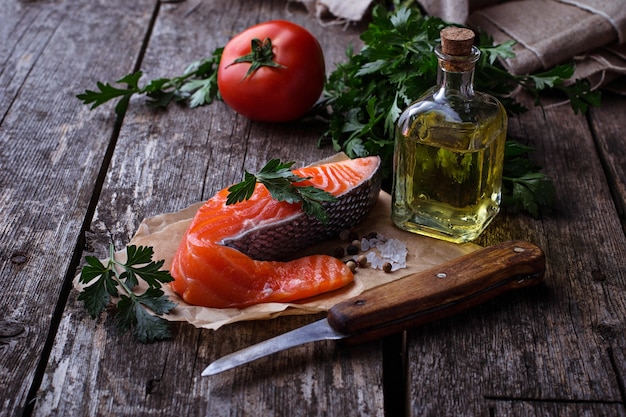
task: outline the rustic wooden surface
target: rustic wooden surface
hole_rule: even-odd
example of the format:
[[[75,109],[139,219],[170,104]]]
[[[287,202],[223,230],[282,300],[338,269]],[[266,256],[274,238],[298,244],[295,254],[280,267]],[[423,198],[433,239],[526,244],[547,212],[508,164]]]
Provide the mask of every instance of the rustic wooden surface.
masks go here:
[[[154,112],[135,99],[123,120],[116,120],[111,104],[91,111],[74,97],[100,80],[110,81],[141,67],[149,79],[177,74],[189,63],[206,55],[252,23],[285,17],[310,29],[323,45],[329,71],[344,58],[345,46],[358,43],[359,27],[323,26],[300,10],[289,10],[285,1],[216,0],[204,1],[113,0],[108,2],[8,0],[0,10],[0,271],[4,284],[0,298],[0,416],[167,415],[332,415],[480,415],[489,416],[512,415],[626,415],[626,246],[624,214],[626,210],[626,141],[623,127],[626,99],[605,94],[602,107],[585,116],[574,115],[568,106],[549,106],[543,114],[539,108],[511,121],[511,133],[538,149],[534,157],[555,180],[559,200],[553,213],[536,220],[523,215],[501,214],[478,242],[486,245],[509,239],[527,239],[544,248],[547,259],[546,285],[503,296],[465,314],[353,349],[329,342],[306,345],[210,378],[200,377],[201,370],[215,358],[320,318],[303,316],[229,325],[217,331],[199,330],[185,324],[174,325],[172,341],[140,345],[129,335],[119,336],[110,313],[92,321],[70,285],[85,255],[103,255],[111,238],[120,247],[127,243],[144,217],[183,208],[240,179],[243,169],[255,170],[275,154],[302,164],[333,154],[332,148],[317,148],[317,126],[298,123],[283,125],[253,123],[233,113],[222,102],[192,110],[177,106]]]

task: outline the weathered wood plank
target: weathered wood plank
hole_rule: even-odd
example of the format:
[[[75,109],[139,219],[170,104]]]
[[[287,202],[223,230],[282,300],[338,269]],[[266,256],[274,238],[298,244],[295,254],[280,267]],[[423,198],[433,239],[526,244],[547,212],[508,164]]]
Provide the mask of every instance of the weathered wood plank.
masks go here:
[[[589,118],[592,131],[596,141],[597,150],[603,165],[608,185],[612,194],[616,209],[621,218],[624,233],[626,233],[626,135],[624,135],[623,122],[626,111],[626,100],[621,96],[617,96],[606,93],[602,99],[602,108],[591,110]],[[626,402],[626,339],[624,335],[624,312],[597,326],[597,332],[608,347],[608,353],[617,374],[617,382],[622,392],[622,403]],[[614,276],[611,271],[605,271],[601,268],[597,268],[593,272],[598,281],[608,281],[606,285],[612,295],[623,294],[624,286],[614,284],[619,278]],[[610,247],[604,244],[602,245],[609,254],[613,254],[611,261],[615,264],[616,268],[624,273],[626,269],[626,261],[621,255],[610,252]],[[616,230],[611,230],[608,236],[620,233]]]
[[[513,123],[512,131],[540,149],[536,157],[557,180],[559,202],[556,213],[536,221],[523,216],[501,215],[480,241],[483,245],[515,237],[534,241],[546,250],[548,261],[547,286],[503,297],[464,315],[408,333],[409,411],[416,415],[468,414],[473,415],[624,415],[626,339],[624,335],[625,294],[623,217],[624,209],[624,139],[617,124],[624,112],[624,99],[615,97],[589,117],[596,146],[584,118],[572,116],[567,108],[549,109],[546,120],[538,110]],[[1,416],[19,414],[27,396],[55,309],[51,303],[62,291],[81,228],[114,125],[112,105],[90,113],[73,96],[98,80],[112,80],[133,70],[156,1],[97,4],[86,2],[13,2],[0,10],[0,115],[0,189],[0,255],[0,273],[6,280],[0,299],[0,376]],[[212,378],[200,378],[201,368],[222,355],[314,320],[310,317],[286,317],[266,322],[240,323],[211,333],[176,324],[173,340],[146,346],[116,332],[111,312],[91,321],[72,292],[62,317],[35,405],[35,415],[383,415],[382,349],[380,342],[352,350],[321,342],[285,352]],[[312,125],[277,126],[252,123],[235,115],[221,103],[193,111],[174,107],[163,113],[149,110],[135,100],[122,128],[95,217],[90,251],[101,256],[111,236],[118,247],[126,243],[143,217],[180,208],[211,196],[216,190],[240,178],[243,169],[257,169],[270,157],[279,156],[305,163],[333,153],[315,148],[317,134]],[[338,27],[320,27],[305,15],[288,14],[283,1],[164,2],[143,63],[147,78],[177,74],[186,64],[224,44],[228,37],[255,22],[285,16],[309,27],[324,44],[329,68],[343,57],[343,47],[357,36]],[[604,171],[598,162],[597,152],[603,156]]]
[[[545,401],[541,402],[520,400],[522,401],[516,401],[504,400],[502,401],[490,401],[489,411],[489,415],[498,416],[570,416],[585,417],[608,416],[618,417],[626,415],[623,404],[621,403],[575,403]]]
[[[590,124],[595,136],[599,154],[605,168],[608,182],[612,192],[625,229],[626,231],[626,135],[624,131],[624,119],[626,115],[626,107],[624,103],[624,97],[605,93],[602,98],[602,105],[601,109],[592,108],[590,112]]]
[[[514,238],[533,241],[545,250],[547,261],[546,286],[508,295],[478,308],[463,317],[457,317],[408,334],[411,415],[444,415],[466,410],[468,415],[506,415],[505,411],[520,415],[542,415],[550,410],[577,412],[581,415],[600,415],[613,409],[624,415],[623,397],[617,382],[620,377],[610,350],[622,355],[626,306],[626,271],[623,260],[626,255],[626,241],[585,117],[574,115],[567,106],[546,109],[546,119],[538,108],[511,122],[513,136],[524,138],[539,151],[534,156],[556,182],[558,203],[555,212],[537,221],[522,215],[501,215],[480,240],[483,245]],[[612,136],[610,148],[624,146],[623,140]],[[510,403],[493,403],[491,399],[510,399]]]
[[[87,1],[26,2],[15,0],[4,2],[0,10],[0,91],[0,167],[0,231],[0,274],[3,278],[3,289],[0,293],[0,326],[2,330],[0,346],[0,399],[0,415],[17,415],[24,406],[43,351],[59,297],[62,303],[73,255],[110,138],[114,117],[108,112],[94,112],[85,117],[88,112],[74,96],[97,78],[109,78],[115,73],[132,69],[147,28],[154,1],[112,2],[106,5]],[[92,29],[101,25],[116,27],[117,31]]]
[[[174,340],[145,346],[139,344],[128,335],[119,336],[109,313],[95,322],[89,318],[73,293],[64,313],[63,320],[45,376],[35,414],[144,415],[383,415],[382,372],[382,342],[375,343],[364,349],[345,349],[330,343],[317,343],[277,354],[251,365],[209,378],[199,377],[203,368],[220,356],[312,321],[312,317],[286,317],[269,321],[235,324],[216,331],[202,331],[185,324],[174,325]],[[111,234],[118,247],[126,243],[144,217],[181,208],[209,197],[217,190],[240,179],[244,169],[258,169],[272,157],[294,160],[303,164],[331,155],[332,149],[317,149],[318,131],[306,124],[276,125],[253,123],[237,115],[221,103],[192,110],[175,106],[162,113],[149,110],[138,99],[132,103],[121,130],[92,226],[94,249],[103,248]],[[230,1],[163,4],[142,67],[146,69],[146,79],[176,74],[188,64],[224,44],[231,35],[254,23],[275,18],[288,18],[310,29],[323,45],[329,67],[342,58],[346,44],[358,39],[358,33],[337,27],[322,27],[307,15],[287,12],[285,1]],[[79,380],[86,383],[84,392],[73,389]]]

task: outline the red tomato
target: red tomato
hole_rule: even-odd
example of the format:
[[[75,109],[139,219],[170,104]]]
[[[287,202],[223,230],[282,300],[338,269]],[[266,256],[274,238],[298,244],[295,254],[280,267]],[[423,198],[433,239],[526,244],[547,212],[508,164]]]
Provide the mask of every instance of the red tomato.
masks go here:
[[[224,101],[235,111],[253,120],[269,122],[283,122],[295,120],[304,115],[321,96],[325,79],[325,64],[321,46],[314,36],[305,29],[288,21],[275,20],[252,26],[230,40],[224,48],[217,76],[219,92]],[[250,55],[254,45],[261,55],[264,47],[267,61],[274,66],[262,65],[255,69],[251,69]],[[242,62],[235,62],[245,56]]]

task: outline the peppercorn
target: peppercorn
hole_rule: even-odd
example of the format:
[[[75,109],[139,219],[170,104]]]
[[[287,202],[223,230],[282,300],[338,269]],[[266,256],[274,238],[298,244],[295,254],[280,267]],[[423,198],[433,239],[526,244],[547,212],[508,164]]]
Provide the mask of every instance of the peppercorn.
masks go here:
[[[353,261],[351,260],[346,262],[346,266],[348,266],[351,271],[354,272],[356,271],[356,267],[357,267],[356,263]]]
[[[362,268],[367,266],[367,257],[364,255],[359,255],[356,260],[358,266]]]
[[[350,244],[346,249],[347,254],[350,255],[355,255],[359,252],[359,248],[356,246],[352,244]]]
[[[345,252],[343,247],[339,246],[340,247],[336,247],[333,251],[333,257],[337,258],[339,259],[344,257]]]
[[[385,262],[382,266],[384,272],[387,273],[391,272],[392,268],[392,267],[391,263],[387,262]]]

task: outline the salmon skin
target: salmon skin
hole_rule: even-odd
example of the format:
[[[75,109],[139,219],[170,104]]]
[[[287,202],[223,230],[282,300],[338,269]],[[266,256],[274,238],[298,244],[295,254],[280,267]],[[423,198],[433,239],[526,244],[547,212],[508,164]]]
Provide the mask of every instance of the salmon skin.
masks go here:
[[[353,281],[353,274],[342,261],[327,255],[315,255],[284,261],[295,256],[300,249],[333,237],[363,221],[377,200],[381,183],[380,157],[367,157],[302,168],[294,171],[295,175],[311,178],[300,182],[299,186],[313,185],[330,193],[337,198],[334,202],[324,203],[330,220],[325,224],[304,213],[299,203],[293,204],[274,200],[263,185],[257,184],[254,193],[250,199],[231,205],[225,205],[229,189],[223,189],[205,203],[198,211],[181,242],[172,262],[170,271],[175,280],[170,285],[188,304],[218,308],[243,307],[264,302],[290,302],[340,288]]]
[[[257,260],[284,260],[301,250],[321,241],[336,237],[343,230],[348,229],[363,221],[377,200],[380,190],[380,170],[375,171],[372,175],[353,188],[346,188],[344,183],[352,179],[344,175],[350,171],[331,170],[325,175],[316,176],[311,180],[317,188],[321,188],[337,197],[336,201],[323,204],[329,218],[328,222],[324,224],[314,217],[308,216],[301,209],[290,216],[281,219],[277,219],[244,231],[238,235],[225,238],[220,243],[238,250]],[[325,178],[325,183],[317,180],[321,178]],[[308,181],[302,185],[311,185]],[[311,175],[299,173],[299,175]]]

